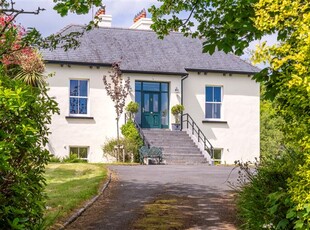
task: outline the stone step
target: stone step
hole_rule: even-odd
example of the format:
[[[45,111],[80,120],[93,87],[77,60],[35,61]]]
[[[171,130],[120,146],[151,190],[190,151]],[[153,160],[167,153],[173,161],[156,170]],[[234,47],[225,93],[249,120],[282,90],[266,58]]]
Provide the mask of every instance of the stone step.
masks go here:
[[[199,164],[208,163],[204,157],[199,149],[190,137],[185,131],[156,130],[152,129],[144,129],[143,132],[146,138],[149,142],[151,146],[159,147],[163,148],[163,162],[166,162],[166,164]]]

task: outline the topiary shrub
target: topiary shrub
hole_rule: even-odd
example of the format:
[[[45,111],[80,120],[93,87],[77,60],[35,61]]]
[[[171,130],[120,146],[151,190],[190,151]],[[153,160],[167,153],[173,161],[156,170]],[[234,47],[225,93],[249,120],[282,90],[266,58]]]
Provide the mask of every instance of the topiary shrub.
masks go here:
[[[43,174],[50,157],[48,150],[44,148],[48,141],[47,137],[49,132],[47,125],[51,123],[51,115],[58,112],[57,103],[47,95],[47,91],[44,87],[40,89],[26,85],[18,80],[12,80],[0,73],[0,176],[0,229],[38,229],[42,227],[43,213],[45,209],[44,201],[45,197],[43,192],[45,185],[45,181]]]
[[[175,105],[171,108],[171,112],[175,117],[175,122],[176,124],[180,124],[180,116],[181,114],[184,110],[185,109],[183,105],[179,104],[176,105]]]
[[[139,104],[136,102],[131,101],[126,107],[125,109],[129,115],[129,119],[132,120],[134,118],[134,114],[136,114],[139,110]]]

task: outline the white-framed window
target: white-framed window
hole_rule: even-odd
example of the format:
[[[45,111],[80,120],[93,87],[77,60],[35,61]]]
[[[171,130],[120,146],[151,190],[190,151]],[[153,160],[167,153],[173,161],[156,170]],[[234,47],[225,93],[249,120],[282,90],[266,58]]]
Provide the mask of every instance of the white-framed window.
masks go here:
[[[89,81],[87,80],[79,80],[71,79],[70,82],[70,89],[69,108],[69,114],[72,115],[88,115],[89,113],[88,103],[89,87],[88,88]]]
[[[70,156],[74,154],[75,156],[76,154],[77,158],[82,159],[86,159],[87,161],[88,155],[88,151],[89,147],[85,146],[70,146],[69,148],[69,152]]]
[[[213,159],[215,164],[221,164],[222,160],[222,149],[214,149],[214,154]]]
[[[222,119],[222,115],[221,111],[222,107],[222,87],[220,86],[206,86],[205,93],[205,118],[208,119]]]

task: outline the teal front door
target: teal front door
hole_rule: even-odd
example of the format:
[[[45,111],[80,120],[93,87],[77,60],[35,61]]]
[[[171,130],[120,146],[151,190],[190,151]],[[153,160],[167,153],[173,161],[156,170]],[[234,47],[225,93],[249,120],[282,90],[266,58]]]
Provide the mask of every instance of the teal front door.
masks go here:
[[[152,92],[144,92],[142,98],[142,111],[141,115],[142,125],[143,128],[161,128],[161,115],[160,110],[161,112],[160,105],[160,93]]]

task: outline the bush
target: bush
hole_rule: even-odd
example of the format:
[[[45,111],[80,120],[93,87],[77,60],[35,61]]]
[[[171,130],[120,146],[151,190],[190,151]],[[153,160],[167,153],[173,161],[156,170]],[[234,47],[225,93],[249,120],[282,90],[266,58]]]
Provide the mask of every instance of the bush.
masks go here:
[[[87,160],[86,159],[82,159],[78,158],[78,155],[76,154],[70,154],[70,155],[62,159],[62,162],[67,163],[87,163]]]
[[[108,139],[103,146],[103,151],[105,155],[109,155],[116,158],[117,160],[117,150],[113,147],[117,146],[118,142],[117,138],[111,138],[113,139]],[[131,156],[132,152],[129,151],[130,147],[129,148],[130,144],[123,138],[120,138],[119,143],[120,145],[124,147],[125,151],[125,161],[127,162],[131,161]],[[123,155],[122,150],[120,150],[120,154],[119,159],[121,160]]]
[[[62,162],[62,161],[59,157],[52,155],[50,155],[49,163],[58,163]]]
[[[12,80],[0,73],[0,173],[0,229],[33,229],[38,228],[42,223],[43,213],[45,208],[43,191],[45,184],[45,180],[43,174],[50,157],[49,153],[44,147],[47,143],[48,128],[47,125],[51,123],[51,115],[58,112],[57,103],[48,97],[45,88],[40,89],[28,86],[21,82],[16,80]]]
[[[298,153],[287,150],[276,157],[267,160],[263,159],[255,169],[251,169],[246,165],[239,163],[240,169],[239,183],[238,189],[238,193],[237,205],[238,215],[242,223],[241,229],[255,230],[262,229],[310,229],[309,220],[310,181],[309,166],[297,166],[303,165],[304,158]],[[303,228],[298,228],[299,224]]]
[[[134,122],[133,121],[129,121],[121,127],[121,131],[123,136],[124,136],[126,143],[126,151],[128,151],[134,154],[134,158],[137,163],[139,160],[139,149],[143,144],[143,142],[138,131],[135,126]]]

